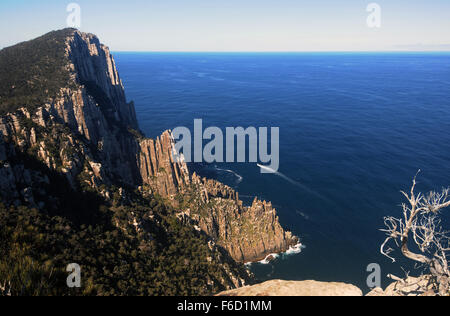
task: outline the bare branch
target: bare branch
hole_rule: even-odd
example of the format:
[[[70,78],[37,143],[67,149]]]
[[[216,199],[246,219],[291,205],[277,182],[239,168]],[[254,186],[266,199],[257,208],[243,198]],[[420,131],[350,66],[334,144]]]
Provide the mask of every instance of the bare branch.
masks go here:
[[[380,230],[386,233],[387,237],[381,246],[380,252],[394,262],[396,262],[395,258],[391,256],[393,249],[389,247],[389,243],[393,241],[405,257],[424,265],[428,268],[431,274],[439,283],[440,293],[442,293],[449,288],[449,281],[450,275],[448,262],[450,251],[450,236],[449,232],[443,230],[439,216],[440,211],[446,208],[450,207],[450,189],[443,189],[441,193],[431,192],[427,195],[419,193],[415,195],[415,189],[417,184],[416,180],[420,170],[413,179],[411,190],[409,194],[403,191],[400,192],[404,195],[408,202],[402,204],[403,215],[401,219],[390,216],[384,218],[385,229]],[[409,245],[411,239],[421,253],[415,253],[410,250]]]

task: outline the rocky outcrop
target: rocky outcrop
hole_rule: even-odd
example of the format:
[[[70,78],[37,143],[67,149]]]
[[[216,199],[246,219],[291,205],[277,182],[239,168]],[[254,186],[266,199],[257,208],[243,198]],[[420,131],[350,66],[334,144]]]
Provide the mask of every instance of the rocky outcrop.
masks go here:
[[[239,262],[253,262],[263,260],[268,254],[285,252],[292,246],[298,244],[299,240],[289,232],[284,231],[280,224],[275,210],[270,202],[262,201],[255,198],[251,206],[244,206],[237,193],[231,188],[217,181],[200,177],[195,173],[189,174],[188,167],[181,156],[178,160],[174,160],[174,141],[170,132],[166,132],[156,140],[141,140],[140,168],[143,181],[153,191],[166,198],[181,213],[190,217],[193,223],[229,252],[234,259]]]
[[[292,281],[272,280],[257,285],[244,287],[220,293],[216,296],[231,296],[229,297],[238,296],[362,296],[363,294],[361,290],[355,286],[349,284],[329,282],[305,281]]]
[[[229,187],[213,180],[201,179],[194,174],[192,178],[194,192],[199,192],[200,196],[191,206],[191,216],[206,233],[211,236],[230,253],[235,260],[242,262],[253,262],[263,260],[268,254],[285,252],[292,246],[298,244],[299,240],[289,232],[284,231],[280,224],[276,211],[270,202],[262,201],[255,198],[251,206],[244,206],[237,193]]]
[[[170,131],[165,132],[156,140],[144,138],[139,131],[133,103],[126,102],[125,92],[113,59],[107,47],[101,44],[96,36],[68,29],[64,48],[65,70],[72,81],[60,88],[59,93],[40,106],[22,107],[0,118],[0,184],[2,199],[8,203],[24,203],[39,208],[45,207],[48,198],[42,188],[51,181],[39,169],[28,165],[18,157],[24,154],[33,157],[48,168],[64,175],[73,188],[85,187],[98,192],[108,200],[111,196],[110,188],[114,186],[121,193],[139,187],[143,194],[159,195],[175,208],[178,213],[189,218],[188,222],[207,234],[213,242],[227,250],[236,261],[246,262],[264,259],[270,253],[285,251],[299,240],[280,226],[275,210],[269,202],[255,200],[251,206],[244,206],[237,193],[232,189],[214,180],[202,179],[198,175],[189,173],[188,167],[183,160],[175,160],[172,154],[174,143]]]
[[[439,292],[438,287],[434,284],[432,279],[430,275],[425,275],[418,277],[409,277],[403,280],[396,281],[392,283],[384,290],[380,288],[375,288],[365,296],[437,296]],[[447,296],[450,295],[448,292]]]
[[[59,95],[33,112],[25,107],[0,118],[0,131],[3,137],[23,150],[34,152],[50,168],[59,170],[66,174],[72,184],[81,173],[86,173],[85,183],[92,187],[119,182],[135,185],[139,178],[139,169],[135,162],[138,145],[134,135],[127,130],[138,128],[133,104],[126,102],[124,91],[112,58],[107,47],[101,45],[94,35],[74,31],[67,39],[66,46],[67,68],[73,80],[72,85],[68,87],[61,87]]]
[[[131,102],[129,105],[126,101],[123,85],[116,68],[115,61],[110,53],[109,48],[100,43],[99,39],[95,35],[78,32],[75,32],[73,37],[68,39],[66,52],[72,62],[69,66],[76,76],[79,82],[88,86],[97,87],[99,91],[108,99],[113,115],[117,122],[135,129],[138,128],[134,106]]]
[[[38,197],[42,197],[46,195],[45,186],[49,184],[50,180],[46,175],[33,168],[30,168],[24,164],[16,163],[14,162],[20,160],[19,155],[14,145],[5,142],[1,136],[0,138],[0,196],[3,201],[8,201],[9,203],[18,205],[24,202],[32,207],[41,208],[45,206],[45,203]]]
[[[184,191],[190,182],[188,169],[186,164],[181,161],[175,161],[173,153],[173,138],[170,132],[166,131],[159,137],[155,140],[151,139],[142,139],[139,144],[140,148],[140,156],[139,160],[140,172],[143,183],[151,187],[154,191],[163,196],[173,200],[178,193]]]

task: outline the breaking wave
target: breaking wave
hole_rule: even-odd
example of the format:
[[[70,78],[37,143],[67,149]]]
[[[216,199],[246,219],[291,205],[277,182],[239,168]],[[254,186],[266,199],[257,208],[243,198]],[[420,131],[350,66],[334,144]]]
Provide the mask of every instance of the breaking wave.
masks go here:
[[[295,255],[301,253],[302,251],[305,247],[303,244],[299,243],[297,244],[289,247],[289,248],[286,252],[280,253],[273,253],[266,256],[263,260],[256,262],[256,263],[265,265],[270,264],[276,259],[281,257],[282,259],[286,257],[287,256]],[[249,262],[244,264],[248,267],[252,266],[252,262]]]
[[[287,255],[286,256],[298,254],[302,252],[302,248],[303,249],[306,247],[300,243],[299,243],[295,245],[290,247],[283,255]]]
[[[273,260],[278,258],[280,255],[275,253],[274,254],[270,254],[264,259],[258,262],[258,263],[263,264],[270,264]],[[272,258],[274,259],[269,259]]]

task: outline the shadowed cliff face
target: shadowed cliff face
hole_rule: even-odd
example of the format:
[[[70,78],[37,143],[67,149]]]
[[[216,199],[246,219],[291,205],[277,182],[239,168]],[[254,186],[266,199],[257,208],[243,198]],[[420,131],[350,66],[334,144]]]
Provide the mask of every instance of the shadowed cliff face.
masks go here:
[[[128,104],[112,58],[107,47],[101,45],[95,36],[74,31],[66,40],[65,54],[66,58],[66,70],[72,79],[70,87],[61,86],[58,95],[51,98],[47,103],[35,110],[29,107],[22,107],[18,111],[3,116],[0,120],[0,130],[5,138],[14,142],[18,147],[36,154],[49,168],[57,169],[66,174],[71,183],[75,183],[82,173],[85,178],[82,183],[96,188],[102,184],[124,183],[134,185],[138,181],[139,171],[135,161],[138,144],[130,130],[138,128],[133,104]]]
[[[299,240],[280,226],[276,212],[270,203],[256,200],[250,207],[245,207],[234,190],[216,181],[204,179],[189,173],[186,163],[173,161],[172,153],[174,144],[171,132],[165,132],[156,140],[144,138],[139,131],[133,103],[127,103],[123,86],[108,48],[100,43],[94,35],[74,31],[68,33],[65,43],[65,70],[70,78],[70,83],[61,87],[57,95],[49,97],[46,103],[36,107],[24,106],[0,118],[0,132],[3,136],[0,143],[0,186],[2,198],[10,203],[22,202],[37,208],[45,207],[39,197],[46,193],[38,191],[42,184],[49,181],[46,177],[19,164],[13,166],[7,162],[13,151],[17,150],[35,157],[49,168],[63,174],[74,188],[85,187],[96,191],[107,200],[111,198],[111,186],[121,188],[121,192],[138,188],[143,195],[158,194],[177,210],[180,220],[194,226],[211,237],[213,242],[226,249],[235,260],[241,262],[261,260],[271,253],[285,251]],[[236,279],[235,286],[243,283]]]

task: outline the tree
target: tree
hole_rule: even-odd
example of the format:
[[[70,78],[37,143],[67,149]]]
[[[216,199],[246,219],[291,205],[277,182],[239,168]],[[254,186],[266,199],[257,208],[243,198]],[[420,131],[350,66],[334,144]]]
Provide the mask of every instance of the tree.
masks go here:
[[[397,247],[401,249],[402,254],[407,258],[421,265],[431,276],[430,282],[438,295],[448,295],[449,291],[450,275],[448,262],[450,251],[450,236],[449,232],[444,230],[441,224],[440,213],[442,210],[450,206],[450,188],[443,189],[441,193],[431,192],[426,195],[420,193],[416,194],[415,191],[417,174],[414,179],[410,193],[408,194],[402,191],[408,202],[402,204],[403,214],[403,218],[397,218],[390,216],[384,218],[386,229],[381,230],[387,234],[387,237],[381,246],[381,253],[396,263],[396,259],[391,256],[393,249],[388,246],[389,242],[394,242]],[[413,244],[414,250],[411,250],[410,243]]]

